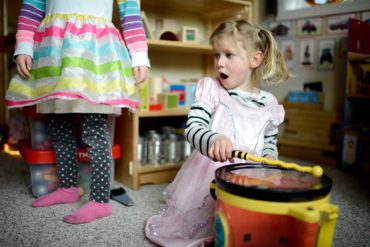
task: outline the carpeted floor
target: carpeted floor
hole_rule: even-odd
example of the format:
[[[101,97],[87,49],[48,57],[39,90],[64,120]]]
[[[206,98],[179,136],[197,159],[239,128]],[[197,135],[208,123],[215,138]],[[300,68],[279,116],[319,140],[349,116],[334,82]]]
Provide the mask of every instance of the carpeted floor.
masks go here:
[[[45,208],[32,208],[30,204],[34,198],[26,186],[25,179],[27,172],[23,160],[0,152],[0,246],[8,247],[19,246],[90,246],[113,246],[136,247],[155,246],[145,239],[143,231],[145,219],[160,210],[161,200],[161,193],[166,185],[145,185],[138,191],[127,189],[129,195],[137,205],[128,208],[112,200],[113,215],[88,224],[80,225],[70,225],[62,222],[63,216],[72,212],[88,199],[84,197],[79,203],[70,205],[61,205]],[[333,167],[324,167],[325,172],[335,181],[331,194],[331,202],[341,208],[335,231],[333,246],[360,247],[370,246],[370,177],[346,174]],[[282,160],[291,161],[303,164],[307,162],[281,158]],[[122,186],[115,182],[114,187]]]

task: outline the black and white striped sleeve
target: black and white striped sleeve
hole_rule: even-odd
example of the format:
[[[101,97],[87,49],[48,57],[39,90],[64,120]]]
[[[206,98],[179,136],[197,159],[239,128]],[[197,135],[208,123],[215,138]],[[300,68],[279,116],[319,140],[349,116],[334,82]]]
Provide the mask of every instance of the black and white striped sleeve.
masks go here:
[[[278,127],[271,124],[266,130],[264,136],[264,146],[262,152],[262,157],[267,156],[265,155],[270,155],[277,159],[278,158],[277,141]]]
[[[201,102],[195,102],[191,108],[188,115],[185,132],[185,137],[190,144],[201,153],[208,156],[208,150],[211,144],[221,135],[217,133],[210,130],[210,122],[211,118],[212,110],[209,106]]]

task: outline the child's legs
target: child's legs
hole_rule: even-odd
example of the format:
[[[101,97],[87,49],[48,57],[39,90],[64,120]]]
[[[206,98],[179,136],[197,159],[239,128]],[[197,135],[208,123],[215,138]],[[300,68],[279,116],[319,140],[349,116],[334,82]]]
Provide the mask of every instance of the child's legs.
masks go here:
[[[77,144],[75,132],[74,121],[74,114],[49,114],[49,131],[56,159],[56,162],[58,169],[59,188],[68,188],[77,187],[78,170],[77,167]]]
[[[90,201],[93,201],[101,203],[108,203],[109,201],[111,176],[113,163],[112,159],[111,146],[108,129],[107,116],[106,114],[81,114],[82,138],[85,143],[89,146],[88,151],[91,167],[91,174]]]
[[[76,139],[74,131],[74,118],[72,114],[49,114],[49,131],[56,159],[58,170],[59,187],[56,191],[38,198],[32,203],[32,206],[37,207],[43,207],[66,203],[73,203],[78,201],[80,197],[77,185],[77,178],[78,174],[77,167],[77,156]]]

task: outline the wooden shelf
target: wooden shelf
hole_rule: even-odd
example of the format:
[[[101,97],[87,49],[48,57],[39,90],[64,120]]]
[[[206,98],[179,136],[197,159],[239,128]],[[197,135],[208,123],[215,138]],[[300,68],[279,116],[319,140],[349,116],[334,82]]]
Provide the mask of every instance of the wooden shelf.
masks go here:
[[[189,112],[190,108],[180,108],[171,110],[153,111],[138,111],[134,113],[137,117],[159,117],[178,116],[187,116],[188,112]]]
[[[370,100],[370,95],[348,95],[347,98],[351,100]]]
[[[366,62],[370,62],[370,54],[364,54],[352,52],[348,52],[348,60],[351,61],[357,61]]]
[[[178,52],[186,53],[205,54],[210,55],[212,51],[212,47],[208,44],[205,44],[193,42],[169,41],[165,40],[158,40],[150,39],[148,40],[149,52],[154,51]]]
[[[139,166],[139,168],[138,170],[140,174],[156,172],[169,170],[178,169],[180,168],[183,162],[183,161],[177,164],[160,164],[158,165],[146,164]]]
[[[222,17],[221,16],[223,12],[223,16],[232,9],[240,8],[240,6],[250,7],[251,5],[250,1],[234,0],[188,0],[184,1],[172,0],[141,0],[142,9],[156,9],[163,10],[165,5],[166,10],[174,11],[178,11],[190,13],[203,16],[205,18],[210,19]]]

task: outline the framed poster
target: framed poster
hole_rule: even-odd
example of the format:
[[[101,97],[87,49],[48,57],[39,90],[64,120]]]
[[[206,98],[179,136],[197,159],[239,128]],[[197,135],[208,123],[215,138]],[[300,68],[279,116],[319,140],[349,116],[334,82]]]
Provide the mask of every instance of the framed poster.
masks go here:
[[[348,19],[351,18],[355,18],[355,14],[348,14],[346,15],[341,15],[331,16],[327,18],[327,26],[326,31],[327,29],[327,34],[342,34],[347,32],[348,28]]]
[[[311,19],[302,19],[297,21],[297,35],[300,36],[313,36],[320,35],[322,34],[323,26],[323,19],[321,18],[313,18]]]
[[[293,25],[292,21],[282,21],[280,22],[274,22],[270,23],[269,28],[269,29],[275,37],[285,37],[292,36],[293,34]]]
[[[296,50],[295,41],[296,40],[290,40],[286,39],[288,40],[281,40],[279,41],[280,47],[281,52],[286,62],[289,69],[293,69],[295,65]]]
[[[317,69],[320,70],[333,70],[334,68],[335,54],[335,39],[323,39],[318,41],[318,58]]]
[[[305,38],[307,39],[302,39],[300,40],[299,51],[299,67],[305,69],[313,69],[314,67],[314,62],[315,40],[312,38]]]

